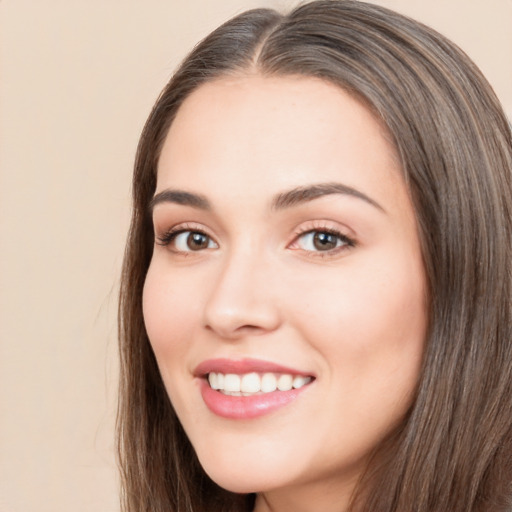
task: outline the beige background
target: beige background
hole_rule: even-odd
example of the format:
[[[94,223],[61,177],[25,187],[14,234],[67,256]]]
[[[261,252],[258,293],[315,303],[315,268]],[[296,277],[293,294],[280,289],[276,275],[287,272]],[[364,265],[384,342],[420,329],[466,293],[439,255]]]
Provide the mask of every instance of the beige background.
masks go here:
[[[0,419],[0,512],[118,512],[117,479],[113,450],[116,380],[116,299],[125,233],[128,225],[131,168],[138,136],[152,103],[177,64],[194,43],[222,21],[246,8],[262,5],[284,7],[295,5],[295,1],[197,0],[0,0]],[[380,0],[382,4],[411,15],[439,29],[463,47],[486,73],[512,118],[512,0]]]

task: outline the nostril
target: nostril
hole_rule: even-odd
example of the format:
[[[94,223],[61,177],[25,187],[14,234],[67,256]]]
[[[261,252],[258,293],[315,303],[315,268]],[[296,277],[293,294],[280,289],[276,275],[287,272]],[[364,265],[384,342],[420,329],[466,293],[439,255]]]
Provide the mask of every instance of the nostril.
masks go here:
[[[252,336],[261,335],[275,330],[279,325],[279,315],[276,307],[272,304],[267,302],[263,303],[258,303],[255,301],[245,302],[239,301],[236,307],[232,306],[223,308],[219,303],[212,303],[207,306],[205,313],[205,328],[223,338],[230,339],[235,339],[246,336]]]
[[[227,339],[236,339],[247,336],[257,336],[262,335],[268,332],[268,330],[264,328],[254,325],[248,325],[234,326],[214,324],[215,325],[208,324],[204,327],[211,332],[216,334],[221,337]]]

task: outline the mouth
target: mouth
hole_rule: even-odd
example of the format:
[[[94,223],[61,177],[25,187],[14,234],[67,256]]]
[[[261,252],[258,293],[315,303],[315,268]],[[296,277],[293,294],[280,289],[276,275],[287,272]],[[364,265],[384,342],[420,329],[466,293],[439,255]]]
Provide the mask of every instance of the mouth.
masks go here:
[[[201,394],[204,402],[210,411],[219,416],[230,419],[252,419],[279,409],[295,401],[316,380],[314,375],[265,361],[246,359],[239,361],[220,359],[206,361],[200,364],[194,373],[199,378]]]

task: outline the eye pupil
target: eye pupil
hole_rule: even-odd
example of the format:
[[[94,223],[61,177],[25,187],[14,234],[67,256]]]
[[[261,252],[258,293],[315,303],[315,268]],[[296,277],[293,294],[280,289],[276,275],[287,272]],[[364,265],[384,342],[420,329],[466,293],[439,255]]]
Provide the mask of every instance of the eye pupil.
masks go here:
[[[313,244],[315,248],[320,251],[330,250],[336,248],[337,244],[337,236],[333,234],[325,232],[315,232],[313,239]]]
[[[187,239],[187,246],[190,250],[195,251],[207,248],[209,244],[209,240],[208,236],[198,232],[191,232]]]

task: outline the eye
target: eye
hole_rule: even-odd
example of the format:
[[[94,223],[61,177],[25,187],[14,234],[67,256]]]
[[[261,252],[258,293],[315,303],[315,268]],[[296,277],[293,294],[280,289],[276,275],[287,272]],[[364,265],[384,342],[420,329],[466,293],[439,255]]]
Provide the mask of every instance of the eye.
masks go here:
[[[199,251],[204,249],[216,247],[214,243],[209,236],[201,232],[195,231],[185,231],[177,234],[174,238],[174,245],[176,250],[185,252],[190,250],[191,251]]]
[[[180,252],[195,252],[207,249],[217,248],[218,246],[207,234],[201,231],[193,230],[172,230],[159,239],[159,245],[170,246],[173,251]]]
[[[313,252],[328,252],[347,247],[352,247],[355,245],[353,241],[343,234],[336,231],[328,230],[310,230],[298,236],[292,247],[293,248],[299,248],[306,251]]]

